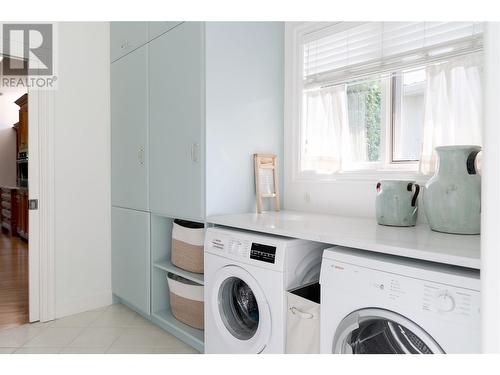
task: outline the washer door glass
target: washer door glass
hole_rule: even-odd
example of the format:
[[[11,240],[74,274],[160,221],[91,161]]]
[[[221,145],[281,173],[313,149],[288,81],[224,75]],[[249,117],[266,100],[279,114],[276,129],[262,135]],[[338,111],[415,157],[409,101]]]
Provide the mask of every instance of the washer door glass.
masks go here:
[[[352,354],[432,354],[432,352],[419,337],[407,328],[397,323],[387,320],[377,319],[364,321],[359,328],[353,331],[347,341],[352,350]]]
[[[259,325],[259,310],[256,298],[251,288],[241,279],[237,277],[231,277],[224,280],[221,285],[219,290],[218,299],[219,310],[223,323],[231,334],[235,337],[241,340],[250,340],[255,334]]]
[[[339,326],[334,345],[334,351],[338,353],[365,354],[424,354],[443,353],[442,349],[430,335],[412,321],[400,315],[390,311],[381,309],[365,309],[354,312],[347,316]]]

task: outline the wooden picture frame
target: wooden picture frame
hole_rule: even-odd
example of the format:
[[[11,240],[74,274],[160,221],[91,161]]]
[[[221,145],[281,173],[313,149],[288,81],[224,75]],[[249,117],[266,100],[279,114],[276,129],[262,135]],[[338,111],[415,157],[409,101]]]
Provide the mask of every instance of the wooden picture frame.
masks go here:
[[[273,154],[254,154],[255,179],[256,189],[257,213],[263,213],[263,199],[268,198],[272,199],[274,211],[280,211],[280,200],[278,179],[277,160],[277,156]]]

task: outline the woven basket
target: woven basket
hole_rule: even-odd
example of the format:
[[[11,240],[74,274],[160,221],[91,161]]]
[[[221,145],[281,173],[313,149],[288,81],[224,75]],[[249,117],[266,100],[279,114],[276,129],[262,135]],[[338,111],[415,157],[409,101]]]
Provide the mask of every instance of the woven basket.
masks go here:
[[[205,230],[203,224],[196,223],[179,220],[175,220],[173,224],[172,235],[172,243],[171,260],[174,265],[185,270],[196,273],[204,273],[204,242]]]
[[[172,313],[176,319],[194,328],[200,329],[204,329],[204,311],[203,290],[203,286],[195,283],[173,274],[169,273],[167,276],[168,283],[170,291],[170,303]]]

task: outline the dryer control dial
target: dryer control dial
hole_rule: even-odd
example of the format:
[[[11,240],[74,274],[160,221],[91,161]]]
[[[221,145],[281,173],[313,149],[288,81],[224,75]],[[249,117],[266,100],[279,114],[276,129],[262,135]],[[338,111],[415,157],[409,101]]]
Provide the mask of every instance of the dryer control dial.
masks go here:
[[[437,296],[436,301],[436,305],[438,312],[450,312],[454,310],[456,304],[454,299],[452,295],[447,291],[441,291]]]

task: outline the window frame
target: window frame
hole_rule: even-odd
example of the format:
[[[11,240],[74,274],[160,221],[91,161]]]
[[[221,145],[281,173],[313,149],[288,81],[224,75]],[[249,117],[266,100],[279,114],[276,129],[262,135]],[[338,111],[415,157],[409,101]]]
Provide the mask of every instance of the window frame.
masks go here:
[[[360,180],[373,181],[382,178],[409,179],[422,181],[428,178],[420,174],[417,161],[401,162],[392,162],[393,136],[386,137],[388,126],[383,126],[381,130],[381,138],[384,143],[383,148],[384,152],[383,161],[367,165],[363,168],[326,174],[321,174],[314,171],[300,171],[300,162],[302,142],[301,136],[302,110],[302,96],[304,88],[303,71],[303,51],[304,37],[309,33],[343,23],[320,22],[316,23],[304,22],[290,22],[285,25],[285,81],[284,85],[285,91],[284,95],[285,151],[285,167],[287,178],[296,181],[332,182],[342,180]],[[393,96],[392,77],[390,77],[390,83],[387,94],[391,99],[381,115],[381,122],[391,121],[389,131],[393,134]]]
[[[380,133],[381,142],[380,147],[380,161],[366,162],[360,162],[352,164],[348,170],[338,172],[335,174],[358,173],[362,173],[368,171],[377,171],[392,170],[389,165],[388,160],[390,160],[392,153],[392,148],[387,138],[387,134],[392,131],[390,122],[392,122],[392,91],[391,78],[388,76],[380,76],[381,90],[381,95],[382,99],[380,121],[381,126]],[[347,85],[352,84],[356,84],[356,80],[353,80],[346,83]],[[369,81],[371,77],[365,80],[360,80],[358,82]],[[299,124],[300,127],[303,124]]]
[[[395,144],[396,137],[395,134],[397,123],[402,120],[403,84],[403,78],[404,74],[410,71],[425,69],[425,65],[418,68],[406,70],[401,70],[391,73],[391,121],[390,128],[391,132],[390,153],[390,164],[398,164],[405,165],[408,167],[413,164],[419,165],[420,159],[416,160],[407,159],[398,160],[394,160]]]

